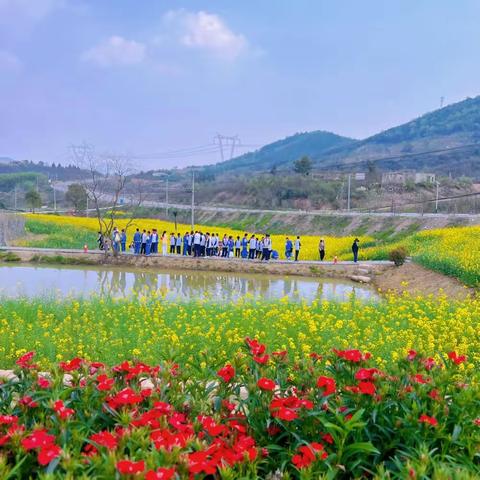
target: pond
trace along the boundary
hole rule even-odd
[[[244,297],[255,299],[276,300],[286,297],[293,301],[335,300],[344,302],[354,296],[360,300],[373,300],[379,297],[372,287],[356,284],[347,280],[323,279],[294,276],[281,276],[257,274],[246,274],[204,271],[152,270],[129,268],[86,266],[34,266],[26,264],[0,264],[0,297],[16,298],[21,297],[80,297],[87,298],[93,295],[108,296],[119,298],[140,295],[144,296],[161,295],[167,300],[180,301],[198,300],[202,299],[225,302],[238,300]]]

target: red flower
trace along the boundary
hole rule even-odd
[[[257,383],[257,386],[263,390],[272,391],[275,389],[275,383],[273,380],[263,377],[259,379]]]
[[[145,470],[145,462],[142,460],[136,462],[128,460],[122,460],[117,462],[116,467],[119,473],[133,475],[141,473]]]
[[[120,405],[130,405],[134,404],[139,403],[143,400],[143,397],[130,388],[125,388],[112,397],[108,401],[109,405],[113,408]]]
[[[52,444],[54,445],[49,445],[41,448],[37,456],[38,463],[43,466],[48,465],[52,460],[56,458],[60,455],[62,451],[59,446]]]
[[[65,406],[62,400],[57,400],[54,404],[53,408],[54,410],[58,415],[60,419],[64,420],[73,415],[75,412],[73,409],[65,407]]]
[[[476,426],[480,426],[480,416],[478,419],[477,417],[474,421],[474,423]]]
[[[74,371],[79,369],[83,362],[84,361],[80,358],[77,357],[67,362],[60,362],[59,365],[62,370],[66,372],[69,372]]]
[[[286,421],[292,421],[298,418],[298,415],[296,411],[290,408],[281,407],[272,412],[272,416],[280,419]]]
[[[25,354],[19,358],[16,362],[16,364],[22,368],[28,369],[32,369],[37,367],[37,365],[35,364],[30,363],[34,356],[35,356],[35,352],[32,351]]]
[[[417,353],[415,350],[409,350],[407,357],[407,360],[412,361],[416,358],[418,354]]]
[[[431,379],[428,377],[426,377],[421,374],[415,374],[412,378],[415,382],[421,384],[425,384],[431,382]]]
[[[117,437],[108,431],[101,431],[90,436],[89,439],[99,445],[105,447],[109,450],[115,449],[117,447],[118,443]]]
[[[360,361],[369,359],[372,355],[368,352],[363,355],[362,354],[359,350],[355,349],[347,350],[341,350],[333,349],[334,353],[338,356],[346,360],[355,363],[361,362]]]
[[[30,408],[34,408],[38,406],[38,403],[32,399],[33,398],[25,394],[25,396],[19,399],[19,403]]]
[[[53,445],[55,440],[55,436],[47,433],[46,429],[40,429],[42,430],[37,430],[32,433],[21,441],[22,446],[25,450],[29,450],[37,448],[41,448]]]
[[[217,462],[211,458],[208,452],[204,451],[196,451],[188,455],[189,469],[190,474],[204,473],[208,475],[209,474],[215,474],[217,469]]]
[[[374,368],[361,368],[356,372],[355,377],[355,379],[360,380],[373,380],[375,375],[381,374],[381,373],[378,369]]]
[[[357,385],[359,389],[362,394],[370,395],[374,395],[376,391],[376,389],[375,385],[371,382],[361,382]]]
[[[98,384],[97,385],[97,389],[101,391],[108,391],[112,389],[115,383],[115,379],[113,378],[109,378],[106,374],[102,374],[97,377]]]
[[[10,415],[0,415],[0,425],[6,425],[17,424],[18,422],[18,416]]]
[[[324,376],[320,376],[317,381],[316,386],[324,389],[323,396],[325,397],[334,393],[335,393],[336,389],[336,383],[334,378]]]
[[[264,344],[260,344],[256,339],[249,339],[247,336],[246,341],[246,342],[250,349],[251,353],[251,354],[256,356],[261,355],[266,351],[266,347]]]
[[[453,361],[456,365],[458,365],[465,362],[466,360],[466,356],[464,355],[457,355],[457,353],[453,351],[448,353],[448,358]]]
[[[324,449],[323,445],[318,443],[313,442],[308,445],[303,445],[298,448],[298,453],[292,457],[292,463],[299,469],[305,468],[315,461],[319,453],[322,452],[320,458],[324,459],[328,457]]]
[[[48,378],[42,377],[38,377],[37,382],[37,384],[40,388],[45,389],[50,388],[51,384],[50,380]]]
[[[322,435],[322,439],[327,443],[332,444],[334,443],[334,440],[331,434],[329,433],[327,433]]]
[[[431,417],[427,415],[423,414],[419,417],[419,422],[422,423],[427,423],[433,426],[437,426],[438,424],[438,422],[435,417]]]
[[[288,352],[285,350],[281,351],[272,352],[272,355],[276,357],[281,360],[285,359],[287,355]]]
[[[434,400],[440,400],[440,398],[441,398],[438,390],[436,389],[432,389],[428,394],[428,396]]]
[[[262,356],[255,355],[253,358],[253,360],[257,363],[261,364],[265,364],[267,363],[269,359],[269,355],[267,354],[266,354]]]
[[[173,478],[175,474],[175,469],[174,467],[170,468],[165,468],[161,467],[156,470],[151,470],[146,473],[145,479],[148,480],[169,480]]]
[[[235,375],[235,371],[232,365],[228,364],[218,370],[217,375],[221,377],[222,378],[224,382],[228,383]]]

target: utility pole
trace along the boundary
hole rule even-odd
[[[192,186],[191,205],[191,231],[194,231],[194,224],[195,226],[194,217],[194,203],[195,183],[195,178],[194,171],[192,168]]]
[[[165,194],[166,210],[166,218],[168,221],[168,204],[169,200],[168,195],[169,181],[167,176],[166,181],[166,190]]]
[[[442,96],[440,98],[440,108],[443,108],[445,98],[446,97]]]
[[[88,219],[89,213],[89,197],[87,193],[86,202],[86,216]]]
[[[17,208],[17,187],[15,184],[14,191],[14,209],[16,212]]]
[[[438,213],[439,194],[439,183],[440,182],[436,181],[436,192],[435,209],[435,213]]]
[[[56,193],[55,185],[56,183],[56,177],[54,181],[53,179],[51,182],[53,190],[53,193],[54,209],[55,214],[57,210]]]
[[[350,211],[351,195],[351,174],[349,174],[348,177],[348,182],[347,199],[347,211]]]

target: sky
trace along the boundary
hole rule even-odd
[[[191,1],[145,0],[0,0],[0,156],[37,161],[69,163],[69,145],[87,142],[98,151],[130,155],[141,168],[167,168],[220,161],[220,149],[211,147],[216,135],[238,136],[242,146],[236,147],[236,154],[302,131],[326,130],[350,137],[363,138],[438,108],[442,96],[446,105],[480,93],[480,2],[476,0],[241,0]]]

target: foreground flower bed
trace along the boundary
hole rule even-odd
[[[211,371],[211,380],[199,379],[193,370],[169,361],[155,366],[126,361],[112,367],[78,358],[62,362],[47,373],[39,370],[32,351],[18,359],[9,380],[0,384],[0,478],[144,478],[148,480],[177,478],[303,478],[477,478],[480,474],[480,393],[478,373],[461,368],[469,360],[459,353],[451,352],[441,356],[440,362],[411,350],[406,358],[386,370],[379,368],[368,353],[357,350],[334,350],[323,356],[313,353],[301,361],[293,361],[286,350],[272,352],[261,342],[247,338],[241,350],[217,371]]]

